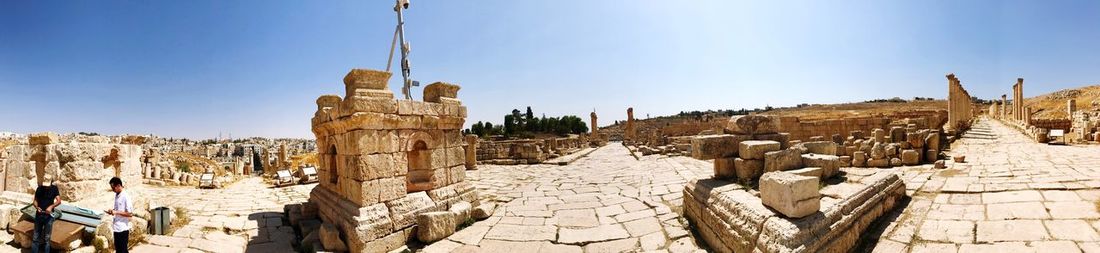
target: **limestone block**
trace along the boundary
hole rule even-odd
[[[901,154],[901,160],[902,164],[911,166],[912,165],[916,165],[920,163],[920,155],[919,151],[915,150],[907,149],[908,150],[903,150]]]
[[[437,212],[428,212],[422,213],[417,216],[417,239],[422,242],[429,243],[440,240],[449,236],[455,232],[456,225],[454,213],[446,211],[439,211]]]
[[[839,134],[833,134],[831,137],[832,142],[838,145],[843,145],[845,141],[845,137]]]
[[[736,178],[735,159],[739,159],[732,157],[725,157],[721,158],[716,158],[713,165],[714,171],[714,178],[719,179],[723,179],[727,180]]]
[[[811,142],[815,142],[824,141],[825,139],[825,137],[823,136],[811,136],[808,141]]]
[[[906,131],[904,127],[896,126],[890,128],[890,142],[902,142],[906,141],[905,135]]]
[[[885,130],[879,128],[875,128],[877,129],[872,130],[872,135],[874,139],[874,142],[879,143],[883,143],[887,142]]]
[[[800,149],[784,149],[786,150],[774,151],[765,153],[764,158],[764,172],[782,171],[800,168],[803,167]]]
[[[725,132],[730,133],[747,135],[766,134],[771,134],[778,133],[779,125],[778,127],[779,120],[776,116],[753,115],[738,115],[730,118],[725,127]]]
[[[425,87],[423,93],[423,100],[426,102],[437,103],[441,103],[443,102],[441,98],[450,98],[452,99],[457,98],[457,93],[460,89],[460,86],[448,83],[440,82],[435,82]]]
[[[772,134],[758,134],[752,136],[754,140],[768,140],[775,141],[780,143],[780,148],[783,149],[790,147],[790,135],[787,133],[776,133]]]
[[[691,139],[691,152],[693,158],[703,160],[713,159],[723,157],[731,157],[737,154],[739,143],[747,139],[746,136],[731,135],[727,134],[720,135],[712,135],[696,136]]]
[[[384,202],[393,200],[405,197],[407,193],[406,177],[400,177],[381,178],[375,181],[378,188],[379,201]]]
[[[925,138],[925,146],[929,149],[933,149],[937,150],[941,149],[940,142],[940,135],[938,131],[932,131],[932,132],[928,134]]]
[[[12,222],[11,215],[13,214],[12,209],[16,209],[16,207],[8,204],[0,204],[0,230],[4,230],[6,231],[10,224],[15,224],[10,222]]]
[[[354,89],[361,88],[375,90],[382,90],[387,89],[387,83],[392,73],[367,69],[352,69],[345,77],[343,80],[345,85],[350,91],[354,91]],[[355,93],[349,93],[349,97],[353,97]]]
[[[815,154],[830,155],[837,155],[837,149],[838,145],[834,142],[828,141],[815,141],[811,142],[804,142],[799,145],[805,148],[806,152]]]
[[[939,169],[946,169],[945,160],[936,160],[934,163],[934,168]]]
[[[894,157],[889,159],[889,166],[894,167],[903,165],[902,160],[899,158]]]
[[[852,166],[852,157],[850,156],[839,156],[839,159],[840,167],[848,167]]]
[[[849,136],[854,138],[855,139],[864,139],[865,137],[863,131],[855,130],[856,131],[851,131],[849,132]]]
[[[927,136],[927,130],[922,130],[915,133],[906,135],[907,141],[912,148],[918,149],[923,148],[925,143],[925,139]]]
[[[453,204],[452,204],[448,211],[452,212],[455,216],[456,224],[464,222],[471,219],[472,210],[473,208],[470,202],[464,201],[459,201]]]
[[[867,156],[865,152],[861,151],[857,151],[853,153],[852,158],[852,166],[855,167],[862,167],[866,166],[867,158]]]
[[[890,166],[890,160],[885,158],[880,158],[878,159],[872,158],[867,161],[867,167],[869,167],[886,168]]]
[[[404,228],[415,224],[416,215],[434,207],[434,204],[426,192],[414,192],[416,193],[411,193],[402,198],[387,202],[386,205],[389,209],[393,222],[395,228]]]
[[[803,154],[801,157],[803,165],[807,167],[817,167],[822,169],[822,175],[825,179],[836,175],[839,171],[840,164],[839,157],[831,155],[807,154]]]
[[[775,171],[768,172],[761,176],[759,184],[760,196],[763,204],[790,218],[801,218],[817,212],[820,206],[819,178],[813,177],[796,175],[788,172]]]
[[[336,226],[329,223],[324,223],[321,227],[319,235],[323,246],[327,251],[336,252],[343,252],[348,251],[347,245],[340,237],[340,233]]]
[[[898,151],[900,147],[901,146],[896,143],[888,143],[884,145],[884,147],[886,156],[890,157],[894,157],[898,155]]]
[[[51,144],[59,142],[59,138],[57,134],[52,132],[43,132],[39,133],[34,133],[29,135],[29,145],[44,145]]]
[[[780,150],[781,146],[779,142],[773,141],[743,141],[739,143],[739,147],[737,153],[741,159],[764,159],[765,153]]]
[[[883,143],[875,143],[871,150],[870,154],[870,158],[873,159],[881,159],[886,158],[887,154],[885,146]]]
[[[925,151],[926,152],[924,158],[926,163],[927,162],[934,162],[938,160],[939,152],[939,150],[930,149]]]
[[[488,218],[493,215],[496,207],[496,202],[489,202],[487,203],[483,203],[473,208],[471,215],[475,219],[479,220],[483,220]]]
[[[811,177],[826,178],[823,174],[824,170],[822,168],[816,167],[805,167],[805,168],[786,171],[786,172],[791,173],[797,175]]]
[[[738,158],[734,158],[734,164],[736,177],[744,181],[749,181],[754,180],[758,178],[763,174],[764,170],[764,161],[760,159],[749,159],[749,160]]]

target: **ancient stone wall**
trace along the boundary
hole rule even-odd
[[[592,142],[586,135],[571,135],[567,137],[540,139],[507,140],[499,141],[479,141],[477,151],[477,160],[482,163],[507,165],[524,164],[537,164],[549,159],[570,154],[590,146]]]
[[[854,131],[869,133],[875,128],[890,129],[892,123],[909,119],[914,123],[919,123],[917,128],[939,128],[947,121],[947,111],[939,110],[921,110],[919,111],[911,111],[899,112],[892,115],[879,115],[862,117],[803,122],[798,117],[780,117],[779,122],[779,131],[789,133],[791,140],[809,141],[814,136],[829,138],[834,135],[845,137]],[[898,124],[904,126],[908,124]]]
[[[344,79],[346,91],[345,96],[323,95],[317,99],[317,110],[312,120],[312,130],[316,136],[319,155],[318,177],[321,183],[311,192],[310,203],[317,206],[320,218],[328,225],[335,226],[343,235],[351,252],[386,252],[404,245],[414,234],[417,215],[425,212],[445,210],[460,201],[478,205],[476,193],[472,186],[465,181],[465,154],[463,137],[460,131],[465,121],[466,109],[456,97],[460,86],[438,82],[424,88],[424,101],[396,100],[386,85],[392,73],[354,68]]]
[[[129,144],[113,143],[106,137],[98,136],[82,136],[78,139],[67,142],[61,142],[56,134],[52,133],[31,134],[28,145],[14,145],[4,149],[0,158],[0,171],[4,172],[1,185],[3,190],[24,193],[33,193],[43,174],[52,174],[61,193],[61,198],[67,202],[76,202],[101,195],[109,190],[108,179],[118,176],[125,182],[141,182],[142,165],[141,161],[142,151],[141,146]]]

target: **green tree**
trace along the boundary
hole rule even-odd
[[[534,117],[532,108],[529,105],[526,109],[526,113],[525,118],[526,127],[525,129],[530,132],[536,132],[540,131],[540,127],[538,123],[539,123]]]
[[[512,114],[509,114],[504,116],[504,135],[510,135],[516,132],[517,126],[515,120],[516,117]]]

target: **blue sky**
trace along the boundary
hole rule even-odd
[[[1100,82],[1100,1],[782,1],[572,1],[443,1],[415,0],[407,13],[407,36],[412,46],[413,77],[423,82],[448,81],[462,85],[459,96],[469,108],[468,124],[478,121],[500,122],[503,114],[530,106],[541,115],[585,114],[596,109],[602,126],[624,118],[626,108],[633,106],[637,117],[665,115],[687,110],[747,108],[814,103],[835,103],[894,97],[946,97],[946,73],[955,72],[972,95],[990,99],[1008,93],[1016,77],[1024,77],[1027,96]],[[235,136],[312,137],[309,124],[319,94],[343,94],[342,76],[351,68],[383,69],[396,19],[388,1],[0,1],[0,131],[37,132],[153,133],[164,136],[212,138],[221,133]],[[399,94],[399,77],[391,80],[391,88]]]

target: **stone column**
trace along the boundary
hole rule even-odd
[[[466,147],[465,148],[465,168],[468,170],[476,170],[477,166],[476,151],[478,143],[478,136],[476,135],[470,134],[465,136]]]
[[[597,116],[595,112],[593,111],[590,115],[591,120],[590,125],[591,123],[591,128],[590,132],[592,136],[598,136],[599,132],[597,121]]]
[[[1069,99],[1067,102],[1067,119],[1068,117],[1071,121],[1073,119],[1073,115],[1076,110],[1076,100],[1074,99]]]
[[[1001,108],[1000,113],[1000,119],[1003,120],[1007,120],[1007,109],[1008,111],[1007,102],[1007,94],[1002,94]]]
[[[284,169],[288,168],[289,167],[289,163],[287,159],[288,154],[287,153],[287,147],[285,143],[285,142],[280,144],[280,148],[278,156],[277,166],[278,166],[277,170]]]
[[[633,113],[633,109],[632,107],[627,109],[627,112],[628,116],[626,126],[626,130],[624,134],[624,139],[628,140],[633,141],[635,137],[634,120]]]

